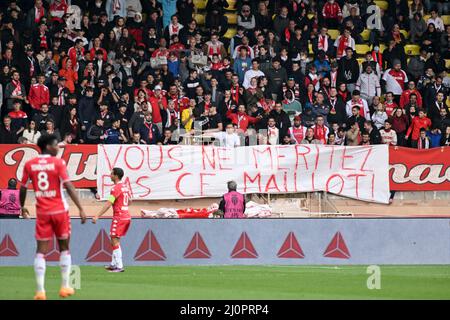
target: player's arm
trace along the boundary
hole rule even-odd
[[[20,195],[21,213],[22,217],[27,219],[30,217],[28,209],[27,209],[24,207],[26,199],[27,191],[27,187],[23,185],[20,188]]]
[[[86,215],[79,199],[75,189],[73,185],[70,181],[65,181],[64,184],[68,194],[79,210],[79,214],[81,219],[81,223],[84,224],[86,221]]]
[[[114,203],[116,199],[114,195],[112,193],[107,200],[104,205],[101,209],[92,219],[92,223],[96,223],[99,217],[100,217],[104,214],[111,208]]]
[[[25,205],[27,193],[27,189],[29,178],[28,169],[27,171],[28,166],[26,164],[24,167],[19,196],[20,200],[21,208],[21,214],[23,218],[30,218],[29,211],[24,207]]]

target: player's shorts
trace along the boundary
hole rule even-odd
[[[110,229],[110,237],[119,238],[124,237],[126,234],[130,225],[131,220],[130,219],[126,220],[122,220],[114,218],[113,217],[112,223]]]
[[[41,241],[50,240],[55,236],[58,240],[62,240],[70,238],[71,229],[71,225],[70,218],[68,212],[65,213],[53,214],[42,214],[37,216],[36,221],[36,226],[35,235],[36,239]]]

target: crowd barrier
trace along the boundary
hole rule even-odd
[[[396,264],[450,264],[450,219],[289,219],[229,220],[215,219],[199,220],[157,219],[135,219],[132,223],[127,236],[122,239],[123,256],[125,265],[316,265]],[[108,235],[111,219],[102,219],[95,225],[89,223],[81,225],[79,219],[72,219],[71,251],[73,264],[82,265],[105,265],[111,260],[111,248]],[[33,220],[0,220],[0,266],[32,265],[35,253]],[[47,258],[48,263],[58,263],[59,253],[53,239]]]

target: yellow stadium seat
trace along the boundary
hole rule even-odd
[[[313,47],[311,43],[309,43],[308,46],[308,50],[309,54],[314,54],[313,49]]]
[[[237,24],[237,14],[233,13],[225,13],[226,18],[227,17],[229,25],[230,24]]]
[[[364,41],[368,41],[370,36],[370,30],[366,29],[364,29],[364,30],[361,34],[361,36]]]
[[[358,63],[361,65],[364,61],[366,59],[362,58],[357,58]]]
[[[444,25],[450,25],[450,15],[444,15],[441,17],[444,23]]]
[[[389,5],[387,1],[375,1],[375,3],[380,9],[387,10]]]
[[[364,44],[356,44],[355,47],[357,54],[361,55],[365,55],[369,50],[370,52],[370,47],[368,45]]]
[[[383,52],[386,48],[387,48],[385,44],[380,44],[379,46],[380,50],[379,50],[382,54]]]
[[[445,59],[445,64],[446,68],[450,68],[450,59]]]
[[[205,23],[205,15],[201,14],[195,14],[194,17],[195,21],[200,25],[204,25]]]
[[[420,53],[420,46],[418,45],[405,45],[404,47],[406,55],[419,55]]]
[[[236,0],[227,0],[228,5],[229,4],[228,8],[225,8],[226,10],[231,11],[236,11],[237,7],[236,9]]]
[[[410,38],[409,37],[409,32],[406,30],[402,30],[404,29],[400,30],[400,32],[405,38],[406,39]]]
[[[233,38],[236,35],[237,31],[235,28],[229,28],[225,34],[224,35],[225,38],[229,39]]]
[[[431,16],[432,15],[430,15],[424,15],[423,18],[426,23],[427,21]]]
[[[314,14],[311,13],[307,15],[308,19],[313,19],[314,18]]]
[[[338,38],[340,34],[339,30],[333,29],[329,29],[328,31],[328,35],[330,36],[332,40],[336,40],[337,38],[337,36]]]
[[[195,7],[198,9],[205,9],[207,4],[207,0],[194,0],[193,2]]]

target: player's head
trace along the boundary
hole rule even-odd
[[[123,178],[124,174],[124,173],[123,169],[116,167],[112,169],[111,176],[111,180],[114,182],[119,181]]]
[[[53,156],[57,156],[59,149],[58,144],[58,140],[56,136],[52,134],[46,134],[41,136],[38,140],[37,144],[43,154],[49,154]]]

